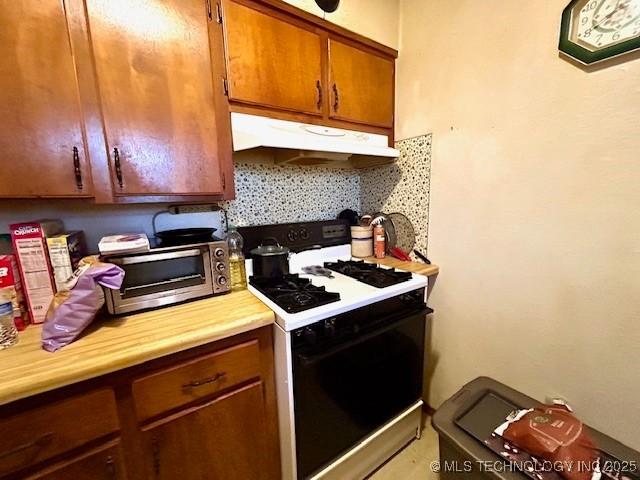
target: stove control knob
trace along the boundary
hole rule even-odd
[[[310,327],[306,327],[304,330],[304,337],[307,342],[311,344],[315,344],[317,341],[317,334],[314,329]]]
[[[298,233],[299,233],[300,238],[303,240],[308,240],[309,238],[309,233],[307,229],[305,228],[301,228]]]
[[[292,242],[296,241],[298,237],[298,233],[293,230],[289,230],[289,231],[287,234],[287,239]]]
[[[331,318],[324,321],[324,328],[326,335],[331,336],[335,335],[335,329],[336,331],[335,323],[336,319],[335,318]]]
[[[221,258],[225,256],[225,252],[224,249],[220,248],[216,248],[214,252],[214,256],[217,258]]]

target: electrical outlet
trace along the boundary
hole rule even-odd
[[[170,205],[167,210],[172,214],[183,214],[200,213],[216,211],[220,210],[220,206],[213,204],[192,204],[188,205]]]

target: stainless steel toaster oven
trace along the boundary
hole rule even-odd
[[[106,260],[123,268],[125,272],[124,282],[119,290],[105,289],[105,298],[108,311],[112,314],[121,314],[170,305],[212,295],[230,292],[228,256],[227,244],[223,241],[212,242],[154,248],[147,252],[110,256]]]

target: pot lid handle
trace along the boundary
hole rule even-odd
[[[275,237],[265,237],[262,241],[260,245],[260,247],[264,246],[268,246],[270,245],[265,245],[265,242],[268,240],[275,242],[275,246],[280,247],[281,247],[280,243],[278,241]]]

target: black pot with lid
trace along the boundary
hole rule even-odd
[[[289,273],[289,262],[290,248],[280,245],[276,238],[272,237],[266,237],[260,246],[250,251],[252,257],[253,269],[253,275],[257,277],[281,277]],[[268,241],[273,243],[266,244]]]

